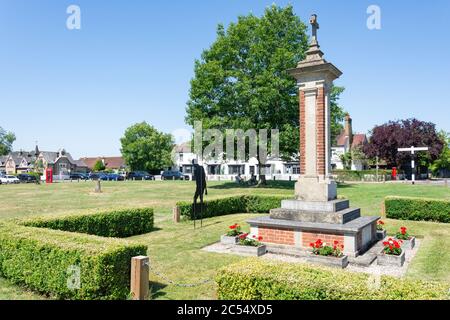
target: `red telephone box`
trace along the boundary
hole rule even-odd
[[[53,172],[52,168],[47,168],[45,171],[46,183],[53,183]]]
[[[392,169],[392,180],[397,180],[397,169],[398,168],[394,167]]]

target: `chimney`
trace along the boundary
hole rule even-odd
[[[352,119],[348,113],[347,113],[345,117],[345,136],[349,138],[348,139],[350,147],[351,148],[353,141],[352,121]]]

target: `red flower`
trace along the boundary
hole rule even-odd
[[[258,241],[262,241],[263,239],[262,235],[261,237],[260,235],[258,238]]]
[[[337,245],[339,244],[339,241],[334,241],[334,244]]]
[[[384,225],[385,224],[384,221],[380,220],[378,222],[379,225]]]
[[[310,243],[310,247],[315,247],[315,244],[314,243]]]
[[[239,225],[237,224],[235,224],[228,227],[232,230],[236,230],[234,229],[238,228]]]
[[[402,235],[405,235],[407,232],[407,228],[405,227],[401,227],[401,230],[400,228]]]
[[[247,232],[247,234],[243,234],[239,236],[239,239],[244,240],[247,238],[248,234]]]

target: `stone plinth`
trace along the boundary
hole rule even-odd
[[[315,242],[318,238],[331,245],[336,241],[344,245],[344,254],[351,257],[355,257],[363,253],[371,247],[376,241],[376,227],[379,217],[360,217],[344,224],[296,221],[280,219],[274,219],[270,217],[258,217],[247,221],[250,225],[252,234],[263,237],[262,242],[268,245],[276,245],[291,248],[306,250],[310,250],[310,243]]]

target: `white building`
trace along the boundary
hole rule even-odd
[[[340,170],[344,169],[344,165],[342,161],[341,156],[347,153],[351,153],[353,149],[354,150],[362,146],[368,142],[366,134],[353,134],[352,127],[352,121],[351,117],[347,113],[345,120],[345,125],[343,130],[339,136],[337,137],[335,146],[332,147],[332,157],[331,162],[332,168]],[[367,167],[365,161],[361,160],[353,159],[351,165],[351,170],[363,170]]]
[[[242,179],[249,180],[254,175],[258,176],[258,162],[256,158],[252,158],[246,161],[208,160],[198,159],[198,163],[204,167],[208,180],[234,180],[239,173]],[[269,158],[264,168],[264,172],[267,179],[284,180],[297,180],[300,173],[299,161],[286,162],[279,158]],[[178,170],[187,175],[191,175],[193,170],[192,160],[198,158],[192,151],[189,142],[176,146],[174,150],[174,160],[175,164],[173,169]]]

